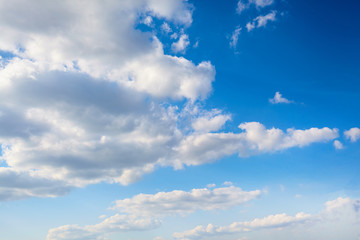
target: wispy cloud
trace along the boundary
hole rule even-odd
[[[239,36],[242,29],[241,27],[237,27],[232,34],[230,40],[230,47],[235,48],[236,48],[238,41]]]

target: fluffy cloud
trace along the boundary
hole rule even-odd
[[[356,127],[355,127],[353,128],[352,128],[346,131],[344,131],[344,134],[348,140],[349,139],[352,142],[356,142],[359,138],[360,140],[360,129]]]
[[[190,43],[188,35],[184,34],[182,34],[177,42],[174,42],[171,46],[172,51],[176,53],[185,53],[185,51],[187,47]]]
[[[239,188],[231,186],[232,187],[218,188],[212,190],[206,189],[194,189],[188,192],[178,190],[170,192],[160,192],[153,195],[149,194],[140,194],[131,198],[116,201],[114,209],[115,209],[125,214],[116,214],[108,218],[104,219],[101,223],[93,225],[88,225],[83,227],[76,225],[66,225],[51,229],[48,232],[47,240],[72,239],[104,239],[104,237],[114,232],[135,231],[139,231],[148,230],[160,227],[161,221],[155,218],[178,214],[182,215],[191,213],[198,210],[210,210],[227,209],[234,206],[239,205],[254,199],[260,195],[260,190],[246,192]]]
[[[193,101],[206,98],[212,90],[211,86],[215,73],[214,67],[208,62],[202,62],[197,65],[186,59],[164,54],[161,43],[151,32],[141,32],[135,28],[145,14],[146,23],[155,18],[186,27],[192,23],[192,6],[182,0],[164,1],[141,0],[104,3],[100,1],[79,1],[75,4],[71,1],[56,1],[49,3],[41,1],[26,2],[19,0],[0,4],[0,26],[5,37],[0,39],[0,50],[12,53],[15,57],[1,61],[0,78],[0,124],[3,126],[0,131],[0,143],[2,147],[1,159],[10,167],[0,173],[5,178],[10,178],[10,172],[26,179],[34,177],[32,187],[19,193],[22,185],[17,188],[13,187],[13,193],[7,199],[20,198],[26,196],[51,196],[64,194],[72,186],[80,186],[101,181],[116,182],[126,184],[136,181],[145,173],[153,171],[156,162],[163,158],[168,158],[172,148],[181,138],[182,134],[177,127],[177,117],[174,113],[175,106],[164,107],[161,102],[169,98]],[[2,190],[7,197],[10,187],[2,186]],[[48,182],[48,193],[41,192],[46,189],[42,181]],[[60,185],[56,192],[50,188],[56,183]],[[31,172],[36,170],[36,176]],[[38,190],[35,185],[42,189]]]
[[[192,123],[192,127],[195,131],[202,132],[206,132],[217,131],[229,120],[231,120],[231,116],[222,114],[218,111],[214,110],[210,112],[208,112],[203,116],[201,116],[195,119]]]
[[[210,62],[204,61],[196,64],[184,58],[165,54],[162,44],[153,32],[143,32],[136,28],[144,19],[162,21],[184,29],[191,24],[193,7],[185,1],[177,0],[164,1],[144,0],[111,2],[95,1],[54,1],[50,2],[17,0],[4,2],[0,0],[0,26],[3,36],[0,40],[0,50],[11,53],[11,58],[1,60],[0,75],[0,131],[1,159],[8,167],[1,170],[0,175],[5,179],[17,178],[22,179],[17,186],[11,185],[11,181],[4,181],[0,189],[2,200],[18,199],[28,196],[53,196],[65,194],[72,188],[102,182],[128,184],[139,180],[143,174],[152,172],[159,166],[173,166],[177,168],[187,165],[202,164],[237,152],[242,156],[285,149],[289,147],[306,145],[315,142],[328,140],[336,135],[333,129],[288,130],[286,134],[279,130],[267,130],[260,124],[241,124],[244,133],[230,133],[218,132],[231,116],[219,113],[200,114],[187,111],[186,106],[207,98],[211,92],[216,70]],[[32,186],[22,184],[26,182],[32,182]]]
[[[221,227],[210,224],[206,226],[198,226],[190,230],[173,234],[173,237],[180,240],[205,239],[211,237],[220,237],[224,235],[244,233],[251,231],[255,231],[275,229],[279,231],[283,231],[287,229],[293,230],[298,229],[297,233],[301,237],[298,239],[308,239],[318,235],[314,234],[313,228],[320,228],[320,231],[333,231],[332,225],[340,225],[340,231],[334,233],[335,238],[330,239],[338,239],[338,237],[348,233],[348,229],[359,224],[360,211],[360,201],[355,199],[345,198],[339,198],[325,203],[325,209],[317,214],[312,215],[301,212],[293,216],[289,216],[286,214],[278,214],[272,215],[262,218],[258,218],[251,221],[239,222],[234,222],[230,225]],[[352,230],[353,233],[360,232]],[[271,238],[270,234],[266,235]]]
[[[269,153],[293,147],[302,147],[317,142],[324,142],[332,140],[338,137],[338,129],[321,128],[312,128],[305,130],[287,129],[286,132],[276,128],[266,129],[265,126],[257,122],[247,122],[239,125],[239,128],[245,132],[239,133],[195,133],[185,138],[177,148],[178,155],[178,159],[183,159],[182,162],[187,165],[197,165],[207,163],[219,158],[236,153],[243,157],[255,154],[264,153]]]
[[[261,192],[258,190],[247,192],[237,187],[232,186],[228,187],[211,189],[203,188],[205,189],[194,189],[188,192],[178,190],[170,192],[160,192],[154,195],[150,194],[140,194],[128,199],[125,199],[116,201],[114,208],[121,212],[137,215],[152,216],[161,216],[178,214],[183,215],[199,210],[208,210],[227,209],[233,206],[236,206],[259,197]]]

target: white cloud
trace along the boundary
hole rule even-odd
[[[277,20],[276,19],[276,11],[273,11],[269,13],[268,14],[263,16],[263,15],[257,17],[252,21],[247,23],[246,26],[246,27],[248,31],[249,32],[253,30],[255,28],[265,27],[266,26],[268,22]]]
[[[355,127],[353,128],[352,128],[346,131],[344,131],[344,134],[348,140],[349,139],[352,142],[356,142],[359,138],[360,140],[360,129],[356,127]]]
[[[265,7],[273,4],[274,2],[274,0],[251,0],[249,1],[253,3],[258,7]]]
[[[172,51],[176,53],[185,53],[186,48],[187,48],[190,43],[188,35],[184,34],[182,34],[177,42],[174,42],[171,46]]]
[[[257,27],[262,27],[266,26],[269,21],[275,21],[276,17],[276,11],[272,11],[272,12],[264,16],[259,16],[254,19],[256,22],[257,20]]]
[[[239,14],[245,10],[251,7],[251,5],[253,5],[257,8],[259,9],[268,6],[272,5],[274,2],[274,0],[249,0],[247,3],[242,0],[239,0],[237,4],[236,12]]]
[[[335,140],[333,144],[335,148],[339,150],[342,149],[343,149],[343,145],[339,140]]]
[[[161,29],[166,33],[168,33],[172,32],[172,30],[169,25],[169,24],[165,22],[161,25]]]
[[[153,22],[153,18],[150,16],[148,16],[144,18],[143,23],[148,26],[150,26]]]
[[[235,48],[236,48],[239,36],[242,28],[241,27],[237,27],[232,34],[230,41],[230,47]]]
[[[244,3],[243,0],[239,0],[237,4],[236,12],[239,14],[245,10],[249,7],[249,4]]]
[[[251,221],[245,222],[235,222],[227,226],[221,227],[217,227],[211,224],[204,226],[198,226],[191,230],[186,231],[181,233],[174,233],[173,236],[176,239],[186,240],[195,239],[202,239],[208,237],[218,236],[219,237],[223,235],[230,234],[245,232],[263,229],[287,227],[288,226],[295,224],[303,223],[310,219],[311,215],[303,213],[299,213],[294,216],[290,216],[283,214],[270,215],[264,218],[260,219],[258,218]]]
[[[243,157],[263,153],[269,153],[293,147],[302,147],[317,142],[324,142],[332,140],[338,137],[338,129],[321,128],[312,128],[305,130],[287,129],[286,132],[276,128],[266,129],[265,126],[257,122],[249,122],[238,125],[244,132],[240,133],[195,133],[186,137],[176,149],[178,153],[177,159],[182,159],[181,162],[186,165],[197,165],[211,162],[222,157],[234,154],[236,153]]]
[[[255,23],[253,22],[248,22],[246,25],[247,30],[248,32],[252,31],[255,27]]]
[[[0,27],[5,37],[0,39],[0,49],[19,55],[3,64],[0,70],[0,125],[0,143],[3,149],[1,158],[10,168],[1,171],[1,176],[9,179],[12,175],[29,182],[33,182],[33,186],[19,184],[17,188],[5,187],[12,181],[5,181],[1,189],[2,199],[16,199],[28,196],[52,196],[65,194],[73,186],[82,186],[100,181],[115,182],[126,184],[136,181],[144,174],[153,171],[157,161],[170,156],[172,147],[176,145],[182,137],[182,133],[177,127],[177,117],[173,110],[175,106],[163,107],[161,101],[167,98],[190,100],[205,99],[211,91],[215,73],[214,67],[208,62],[202,62],[197,65],[186,59],[164,54],[162,45],[153,33],[145,33],[135,29],[142,12],[148,15],[147,19],[160,18],[176,25],[187,26],[191,23],[192,6],[185,1],[174,0],[168,1],[125,1],[103,3],[102,1],[79,1],[75,4],[71,1],[42,2],[38,1],[29,2],[18,0],[0,4]],[[58,184],[57,191],[51,187]]]
[[[194,120],[196,121],[193,121],[192,126],[195,131],[202,132],[206,132],[217,131],[222,128],[225,123],[229,120],[231,120],[231,116],[229,115],[223,115],[216,111],[211,111],[213,112],[206,112],[208,113],[204,116],[199,117]]]
[[[321,239],[338,239],[344,237],[347,239],[352,239],[344,236],[355,236],[360,233],[358,229],[360,213],[360,200],[339,197],[339,198],[325,203],[325,209],[314,215],[306,214],[302,212],[299,213],[294,216],[290,216],[284,213],[272,215],[262,218],[258,218],[251,221],[241,222],[234,222],[229,225],[220,227],[209,224],[205,226],[200,225],[190,230],[182,232],[174,233],[173,238],[181,240],[185,240],[206,239],[212,237],[220,238],[222,236],[230,234],[245,234],[250,231],[259,231],[273,229],[283,233],[287,240],[290,236],[284,231],[289,230],[298,237],[295,239],[319,239],[319,236],[329,236],[329,232],[332,237],[328,238],[321,237]],[[267,231],[267,237],[273,239],[278,238],[281,234],[277,234],[273,236]]]
[[[4,179],[19,179],[19,183],[15,188],[10,181],[3,181],[0,190],[1,200],[9,200],[32,196],[39,197],[57,196],[67,193],[71,188],[101,182],[128,184],[139,180],[144,174],[152,172],[158,166],[177,166],[206,163],[237,152],[242,156],[252,153],[270,152],[293,146],[303,146],[291,133],[274,132],[281,135],[277,142],[263,130],[260,134],[265,134],[265,139],[253,142],[248,135],[249,129],[244,133],[208,133],[220,129],[231,116],[218,113],[211,115],[190,113],[176,100],[184,100],[193,106],[197,100],[205,100],[211,92],[216,68],[209,62],[204,61],[196,64],[184,58],[165,54],[162,44],[153,32],[142,32],[135,28],[145,14],[154,20],[159,19],[184,29],[192,23],[192,6],[182,0],[156,1],[152,0],[107,2],[82,0],[75,3],[69,0],[52,2],[15,0],[5,2],[0,0],[0,26],[2,33],[0,40],[0,49],[17,55],[0,66],[0,144],[2,148],[1,160],[5,161],[9,168],[0,172]],[[327,140],[324,129],[312,130],[313,134],[306,144]],[[283,141],[287,137],[296,142],[287,146]],[[266,147],[265,140],[280,145]],[[164,104],[170,99],[173,104]],[[32,186],[24,184],[32,181]]]
[[[207,189],[194,189],[189,192],[181,191],[163,192],[159,192],[155,194],[140,194],[130,198],[116,201],[114,209],[126,214],[116,214],[110,217],[104,219],[101,223],[93,225],[88,225],[83,227],[76,225],[66,225],[48,230],[47,240],[74,239],[102,239],[111,233],[129,231],[141,231],[154,229],[160,227],[161,221],[155,218],[164,217],[170,215],[182,215],[191,213],[198,210],[212,210],[227,209],[231,207],[245,203],[258,197],[262,193],[258,190],[246,192],[239,188],[231,186],[224,188],[216,188],[211,190]],[[157,237],[159,240],[164,238]]]
[[[278,92],[276,92],[274,97],[270,99],[269,98],[269,102],[273,104],[285,103],[287,104],[292,103],[294,102],[287,99],[282,97],[282,96],[283,95]]]
[[[148,219],[142,218],[140,219],[135,216],[123,215],[116,214],[106,219],[98,224],[92,225],[88,225],[83,227],[76,225],[66,225],[51,229],[48,231],[47,240],[62,240],[60,239],[68,240],[72,239],[81,240],[90,240],[96,239],[103,240],[105,236],[111,233],[118,232],[136,231],[140,231],[149,230],[157,228],[161,225],[160,221],[152,219]]]
[[[182,215],[191,213],[197,210],[210,210],[227,209],[234,206],[239,205],[259,197],[261,192],[258,190],[247,192],[237,187],[232,186],[228,187],[209,189],[206,188],[202,189],[194,189],[189,192],[177,190],[170,192],[160,192],[156,194],[140,194],[130,198],[116,201],[114,208],[121,212],[141,216],[162,216],[179,214]]]

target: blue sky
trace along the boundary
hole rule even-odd
[[[29,239],[61,240],[65,239],[90,240],[212,240],[297,239],[360,240],[360,162],[360,114],[357,107],[360,102],[360,30],[359,4],[354,1],[245,0],[223,1],[147,0],[127,1],[48,1],[0,1],[0,92],[0,236],[6,240]]]

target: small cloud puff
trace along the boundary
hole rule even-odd
[[[333,144],[336,150],[337,149],[338,150],[343,149],[343,145],[339,140],[335,140]]]
[[[175,53],[185,53],[185,51],[187,47],[190,43],[188,35],[184,34],[182,34],[177,42],[174,42],[171,46],[172,51]]]
[[[351,141],[352,142],[356,142],[359,138],[360,140],[360,129],[356,127],[350,129],[346,131],[344,131],[344,133],[345,137]]]
[[[283,95],[278,92],[276,92],[274,97],[270,99],[269,98],[269,102],[273,104],[285,103],[287,104],[295,102],[290,100],[289,100],[281,96]]]

